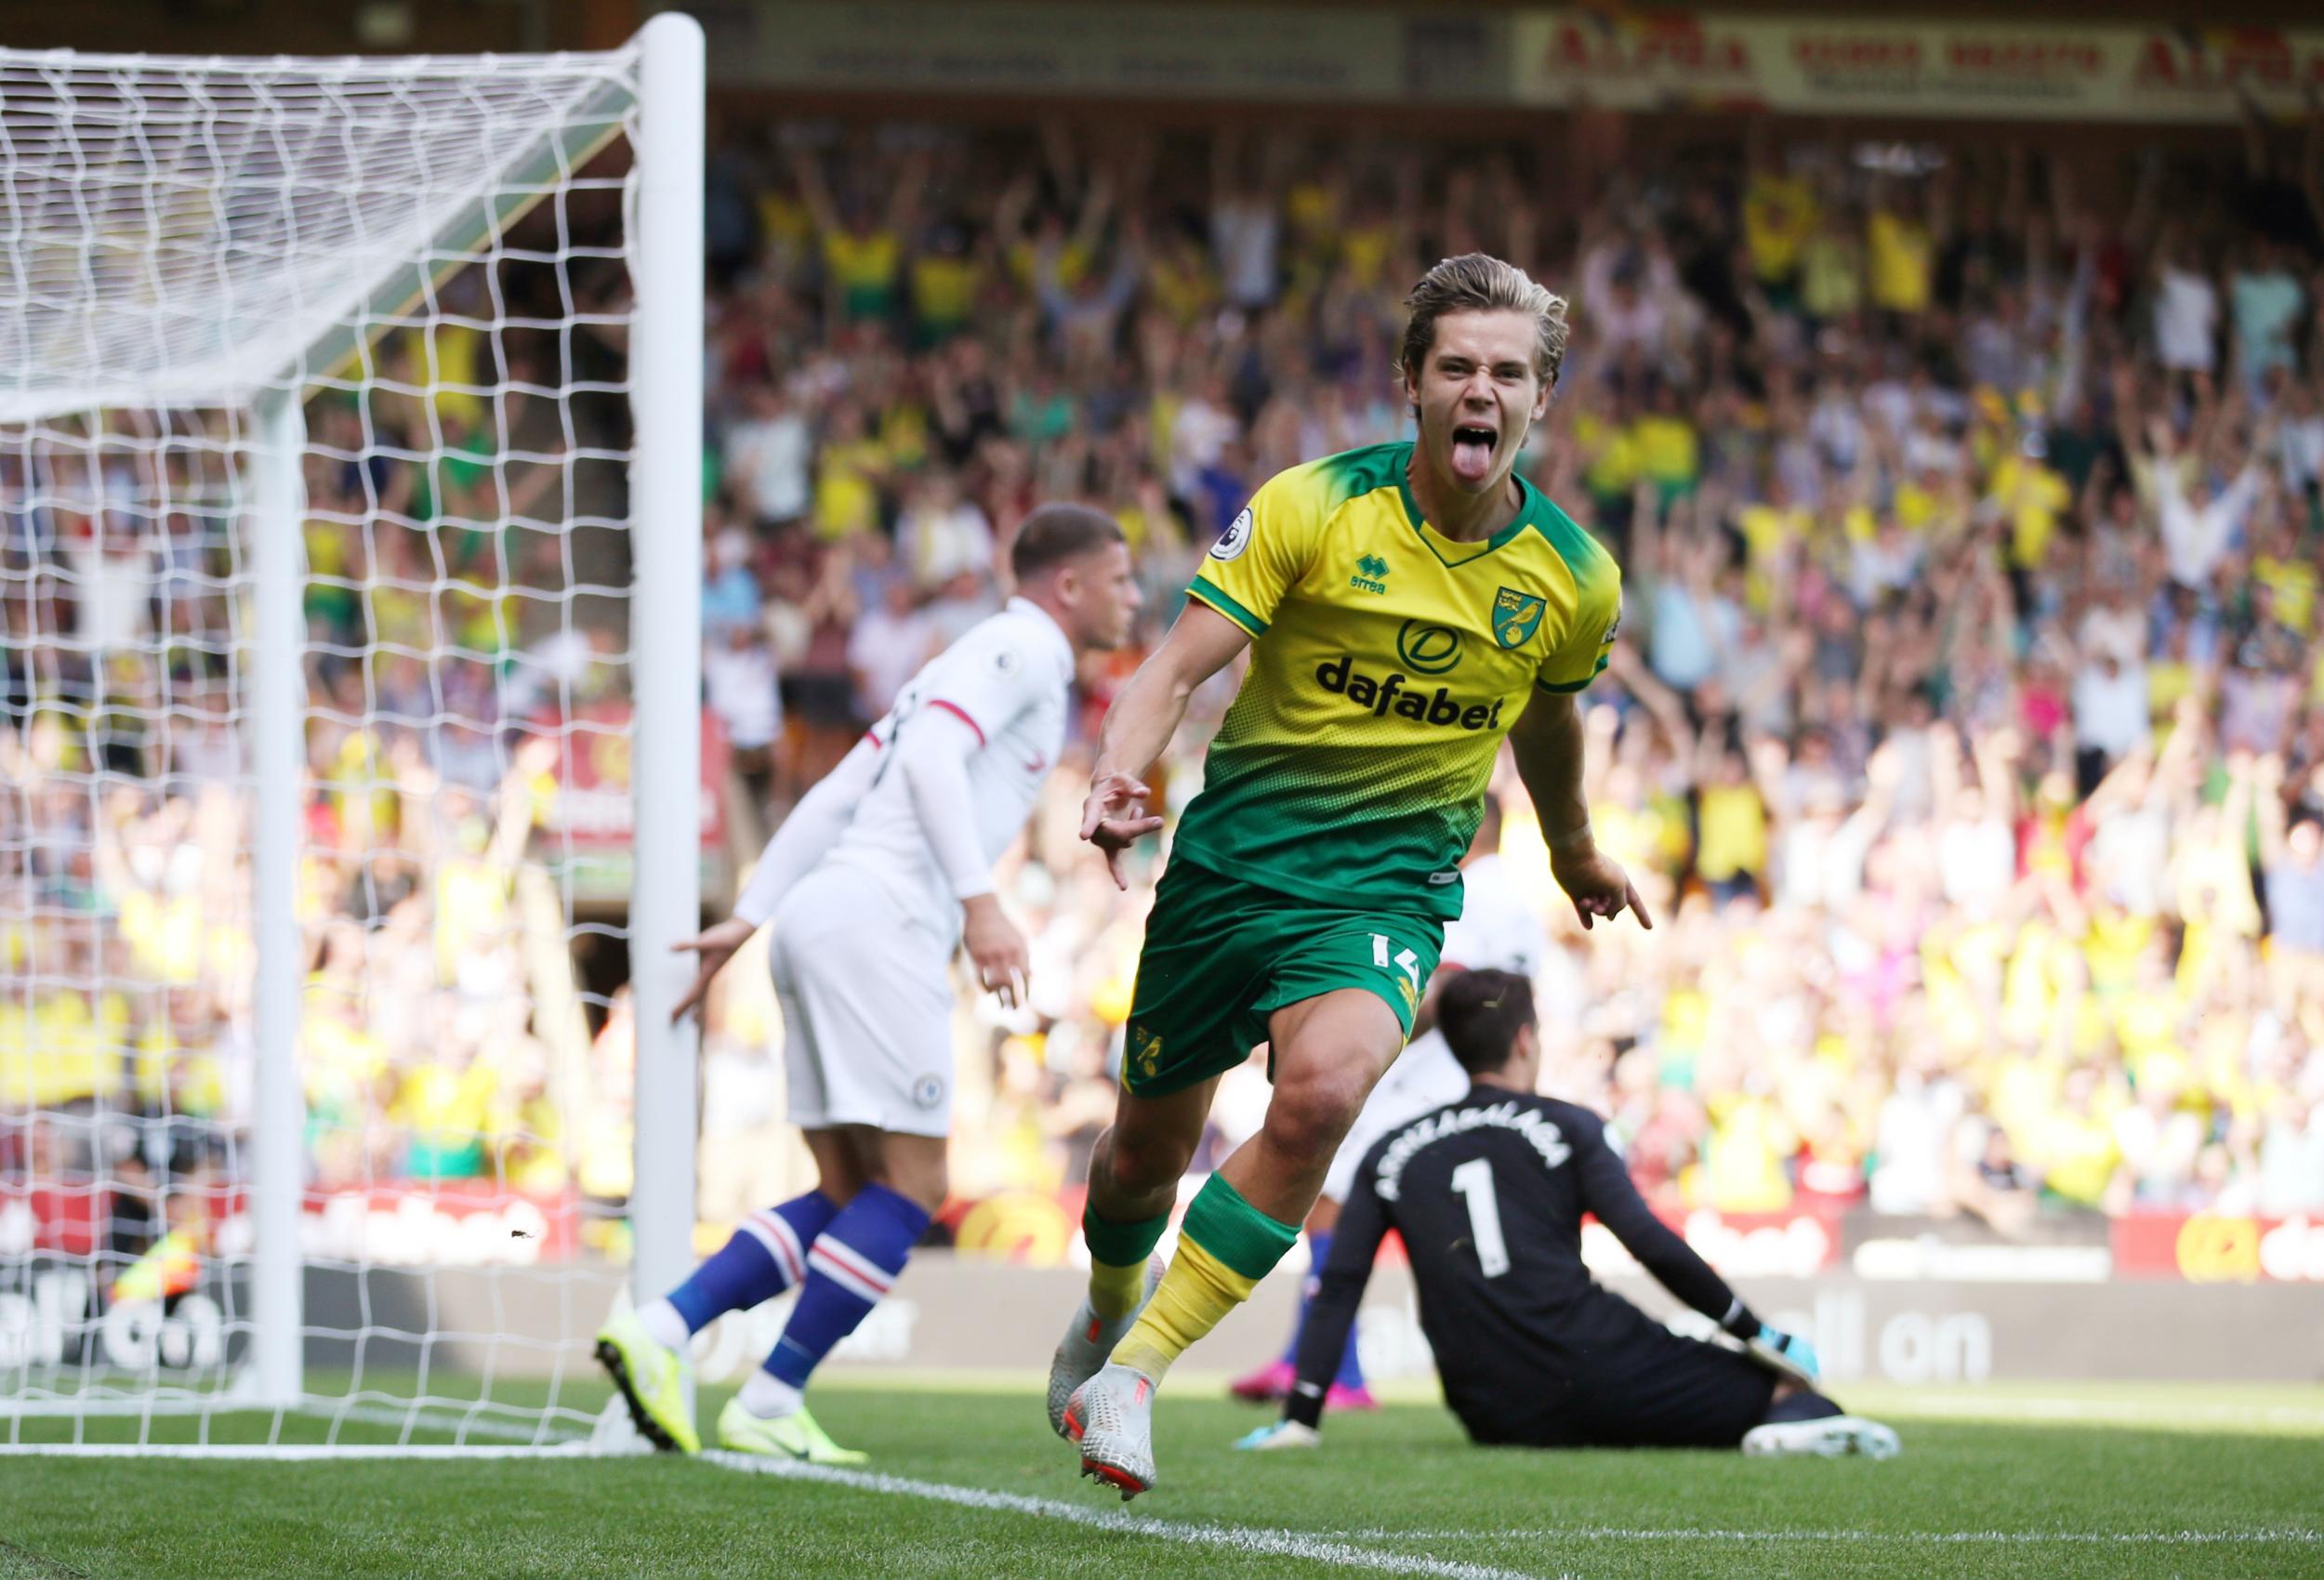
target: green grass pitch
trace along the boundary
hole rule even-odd
[[[1446,1413],[1411,1396],[1371,1415],[1330,1418],[1326,1448],[1311,1455],[1243,1455],[1225,1445],[1262,1416],[1221,1399],[1204,1378],[1174,1378],[1156,1416],[1162,1486],[1129,1507],[1076,1477],[1073,1453],[1048,1434],[1033,1382],[972,1386],[960,1379],[862,1381],[860,1375],[817,1387],[817,1415],[840,1441],[872,1451],[878,1475],[821,1481],[749,1474],[669,1458],[296,1462],[0,1458],[0,1580],[275,1576],[468,1580],[480,1576],[1032,1576],[1432,1574],[1460,1579],[1657,1576],[2324,1576],[2324,1388],[1847,1390],[1852,1404],[1895,1420],[1907,1449],[1894,1463],[1748,1461],[1734,1454],[1484,1451],[1468,1446]],[[91,1422],[91,1442],[125,1429]]]

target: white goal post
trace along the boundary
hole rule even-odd
[[[692,1266],[696,1047],[669,1013],[690,972],[670,946],[697,928],[706,822],[700,673],[704,37],[691,18],[665,12],[611,53],[383,59],[188,58],[0,50],[0,1449],[104,1443],[573,1443],[590,1430],[588,1340],[621,1273],[656,1293]],[[627,992],[601,968],[627,951]]]

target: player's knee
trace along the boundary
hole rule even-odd
[[[1307,1155],[1327,1154],[1338,1146],[1353,1125],[1363,1105],[1369,1085],[1360,1070],[1330,1069],[1311,1072],[1295,1080],[1277,1081],[1264,1124],[1274,1141],[1287,1151]]]
[[[1109,1130],[1093,1154],[1092,1172],[1102,1172],[1106,1183],[1118,1192],[1141,1192],[1176,1184],[1193,1160],[1194,1143],[1179,1137],[1159,1135],[1129,1136],[1117,1126]]]
[[[932,1215],[941,1208],[948,1193],[948,1166],[944,1148],[891,1141],[865,1162],[865,1172],[870,1180],[909,1199]]]
[[[945,1170],[940,1167],[932,1170],[914,1170],[897,1174],[885,1182],[889,1189],[911,1200],[932,1217],[943,1207],[948,1193],[948,1178]]]
[[[841,1166],[826,1165],[818,1168],[817,1192],[836,1205],[844,1206],[860,1192],[866,1181],[865,1172],[852,1164]]]

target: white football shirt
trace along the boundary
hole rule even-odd
[[[1462,867],[1463,908],[1460,917],[1446,926],[1441,962],[1471,969],[1501,969],[1530,978],[1538,974],[1548,951],[1548,936],[1538,910],[1512,876],[1501,856],[1490,853]]]
[[[1461,916],[1446,926],[1441,961],[1447,968],[1509,970],[1530,980],[1538,973],[1548,949],[1547,933],[1539,915],[1497,853],[1481,858],[1462,867],[1463,908]],[[1407,1047],[1372,1094],[1385,1111],[1421,1113],[1465,1096],[1471,1084],[1438,1030],[1433,1028]]]
[[[1031,601],[1016,597],[999,612],[982,621],[905,682],[890,710],[868,732],[877,751],[872,780],[825,862],[865,872],[920,915],[947,917],[957,930],[961,914],[912,802],[904,776],[887,770],[894,744],[931,710],[949,713],[973,731],[977,744],[966,761],[973,826],[988,863],[1001,856],[1026,821],[1063,744],[1068,699],[1075,670],[1072,645],[1050,615]]]

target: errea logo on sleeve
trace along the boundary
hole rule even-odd
[[[1254,528],[1254,517],[1251,509],[1247,506],[1224,530],[1209,550],[1209,558],[1223,562],[1236,560],[1248,546]]]

